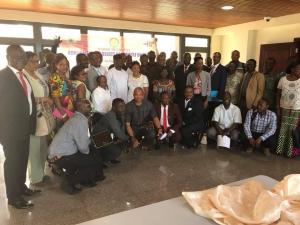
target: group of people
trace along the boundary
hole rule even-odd
[[[30,189],[25,185],[27,165],[31,184],[39,186],[49,179],[44,171],[47,158],[55,174],[63,174],[64,178],[61,186],[63,190],[71,194],[80,193],[82,186],[93,186],[105,178],[102,170],[110,164],[118,164],[122,150],[128,148],[136,148],[160,149],[161,145],[166,144],[171,147],[178,143],[188,149],[197,147],[200,143],[206,144],[207,136],[209,143],[226,136],[232,141],[232,145],[246,146],[248,154],[261,147],[265,155],[270,155],[271,151],[291,157],[300,154],[300,150],[293,137],[298,124],[300,112],[300,61],[296,58],[291,59],[286,72],[275,71],[276,62],[273,57],[266,60],[264,73],[256,72],[256,61],[250,58],[246,64],[239,61],[240,53],[236,50],[232,52],[232,60],[225,67],[221,63],[221,53],[215,52],[212,58],[206,58],[206,66],[200,53],[196,54],[191,64],[191,53],[184,53],[182,62],[178,62],[178,54],[174,50],[168,60],[164,51],[157,55],[154,51],[140,55],[140,62],[132,61],[132,57],[123,53],[112,56],[114,63],[107,69],[102,65],[103,57],[99,51],[90,52],[86,55],[81,53],[76,56],[77,65],[71,68],[65,55],[54,51],[44,50],[39,56],[32,52],[25,52],[19,45],[12,45],[7,48],[8,67],[0,71],[0,103],[3,109],[0,114],[0,142],[3,146],[6,159],[4,165],[4,173],[8,203],[16,208],[28,208],[34,205],[23,198],[37,194],[41,191]]]

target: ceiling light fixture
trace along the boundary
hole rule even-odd
[[[230,10],[231,10],[235,7],[228,5],[224,6],[220,8],[227,11]]]

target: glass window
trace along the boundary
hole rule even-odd
[[[45,39],[55,39],[60,36],[61,40],[70,40],[77,41],[81,40],[81,36],[80,29],[61,28],[57,27],[52,27],[42,26],[41,28],[42,34],[42,38]]]
[[[200,53],[202,58],[203,58],[203,63],[205,63],[205,60],[207,56],[207,53],[203,52],[199,52]],[[192,57],[191,63],[193,63],[193,58],[194,60],[195,55],[197,52],[189,52],[191,55],[191,59]]]
[[[185,37],[185,46],[192,47],[208,47],[208,38],[201,38],[189,37]]]
[[[70,69],[74,66],[76,65],[76,55],[79,53],[83,52],[87,52],[87,44],[86,35],[81,35],[80,29],[63,28],[57,27],[52,27],[42,26],[41,28],[42,34],[42,38],[52,40],[57,38],[59,36],[62,41],[62,42],[57,50],[57,53],[63,53],[68,59],[70,63]]]
[[[6,50],[8,46],[9,45],[0,45],[0,69],[2,69],[7,66],[6,51]],[[22,47],[24,50],[25,51],[32,51],[32,52],[34,51],[34,47],[32,46],[26,46],[22,45]]]
[[[88,51],[99,51],[101,52],[103,56],[103,60],[102,65],[108,68],[112,63],[113,65],[113,56],[121,51],[121,41],[120,32],[112,31],[111,31],[110,31],[88,30]]]
[[[124,47],[121,46],[121,51],[123,51],[127,54],[129,54],[132,56],[133,60],[138,60],[139,62],[140,55],[146,53],[151,50],[156,50],[156,46],[154,38],[151,37],[151,34],[143,33],[128,33],[124,32]]]
[[[157,38],[156,44],[157,48],[157,52],[165,52],[168,59],[170,56],[172,51],[177,51],[175,52],[179,53],[180,45],[179,38],[178,36],[166,35],[155,35],[156,40]]]
[[[0,24],[0,28],[1,32],[0,33],[0,37],[5,37],[22,38],[33,38],[33,26],[31,25],[12,24],[11,24]]]

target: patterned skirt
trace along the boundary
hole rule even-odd
[[[276,153],[279,154],[283,154],[287,156],[288,157],[293,157],[300,154],[300,152],[296,150],[298,149],[293,148],[293,131],[297,126],[300,115],[300,110],[296,110],[282,109],[281,125]]]

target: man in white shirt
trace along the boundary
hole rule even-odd
[[[234,141],[238,141],[240,132],[238,130],[238,126],[243,123],[242,122],[241,112],[239,108],[231,103],[231,96],[229,92],[225,92],[224,98],[223,100],[223,104],[220,105],[215,109],[212,120],[213,126],[208,129],[207,132],[208,137],[215,140],[218,134],[219,135],[223,136],[225,135],[229,137]]]
[[[102,55],[99,51],[94,51],[96,52],[90,52],[88,55],[89,60],[90,64],[88,71],[88,80],[87,87],[92,93],[97,86],[96,78],[101,75],[106,75],[107,71],[107,69],[103,66],[101,64],[103,60],[103,56]]]
[[[107,81],[109,90],[110,90],[111,96],[112,99],[119,98],[123,99],[126,103],[127,102],[128,94],[128,73],[122,69],[123,62],[122,60],[122,56],[119,54],[115,55],[114,56],[114,67],[109,70],[106,77],[107,77]]]
[[[103,115],[110,111],[112,106],[112,99],[110,93],[110,92],[107,87],[107,79],[105,76],[101,75],[102,76],[97,77],[96,82],[97,80],[98,87],[93,91],[92,96],[92,101],[94,109],[94,111],[99,113]]]

